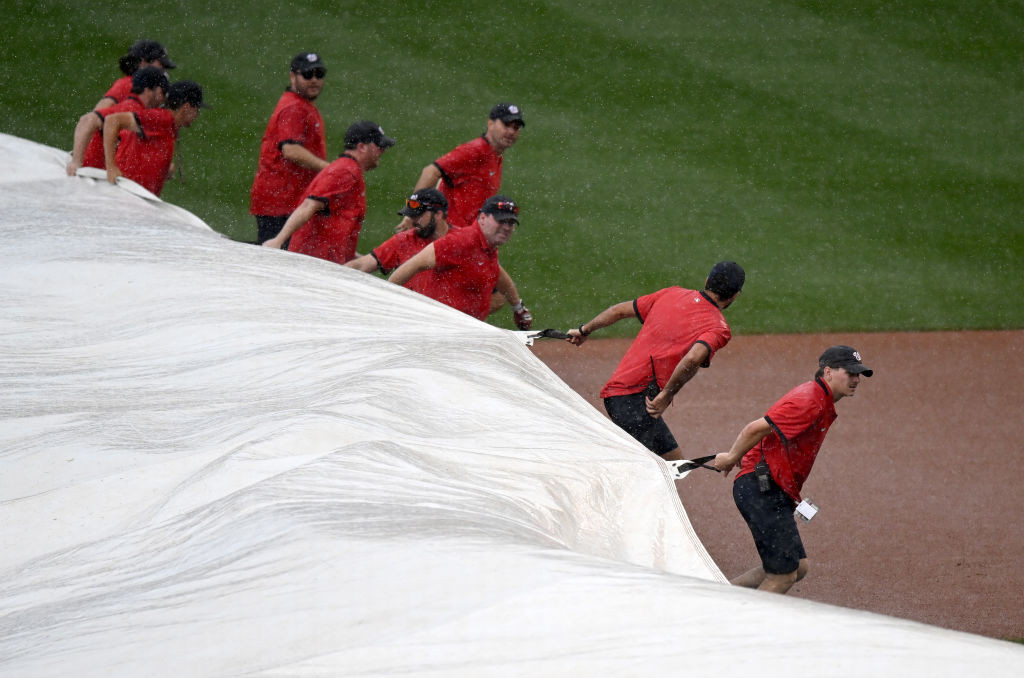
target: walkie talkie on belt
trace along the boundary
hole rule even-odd
[[[766,493],[770,491],[771,487],[771,476],[770,469],[765,460],[762,451],[762,456],[759,462],[755,465],[754,470],[755,475],[758,481],[758,488],[761,493]]]

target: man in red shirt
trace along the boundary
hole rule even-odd
[[[827,349],[819,358],[819,367],[813,379],[791,390],[773,404],[764,416],[747,424],[741,431],[728,452],[719,453],[712,463],[727,476],[737,463],[742,464],[733,486],[734,500],[750,529],[762,564],[732,580],[733,585],[783,593],[808,573],[807,557],[797,528],[794,511],[808,506],[801,498],[800,491],[811,470],[826,434],[836,418],[835,403],[845,397],[853,397],[862,376],[871,377],[874,372],[863,364],[860,354],[853,347],[838,345]],[[812,506],[811,518],[817,508]]]
[[[433,187],[416,191],[407,199],[406,204],[397,214],[412,219],[413,228],[394,235],[369,253],[348,262],[346,266],[369,273],[378,270],[384,275],[388,275],[400,265],[430,244],[449,233],[450,227],[447,221],[448,202],[441,192]],[[418,274],[405,283],[405,287],[423,294],[430,274],[425,271]]]
[[[459,146],[424,168],[414,190],[430,187],[439,187],[449,201],[449,222],[457,228],[469,226],[475,223],[480,208],[486,199],[496,194],[500,189],[503,160],[503,153],[515,144],[525,123],[520,108],[513,103],[498,103],[490,112],[486,130],[480,137]],[[411,223],[405,218],[395,230],[399,231],[411,228]]]
[[[627,318],[636,318],[644,325],[600,393],[610,419],[653,452],[669,460],[684,458],[677,443],[661,416],[678,392],[697,372],[700,367],[709,367],[713,355],[728,343],[732,334],[722,312],[739,296],[745,281],[745,271],[735,262],[723,261],[715,264],[707,277],[703,291],[672,287],[609,307],[591,320],[568,332],[568,341],[579,347],[593,331]]]
[[[168,90],[165,108],[146,109],[140,112],[118,112],[105,117],[103,132],[104,149],[108,180],[115,184],[117,176],[124,176],[139,184],[154,194],[159,196],[172,167],[175,145],[179,130],[193,124],[202,108],[210,108],[203,100],[203,91],[200,85],[192,81],[184,80],[173,83]],[[118,143],[121,130],[134,131]]]
[[[349,127],[345,136],[345,152],[317,175],[304,192],[305,196],[287,219],[280,232],[262,244],[267,247],[280,248],[290,239],[288,250],[343,264],[355,257],[358,238],[366,211],[366,203],[364,173],[377,167],[385,151],[397,142],[388,136],[376,122],[360,120]]]
[[[289,73],[290,85],[284,92],[270,118],[261,143],[259,162],[250,193],[250,213],[255,216],[257,223],[257,245],[277,236],[295,206],[301,202],[305,189],[321,170],[327,167],[324,122],[314,103],[323,88],[326,69],[319,55],[314,52],[302,52],[292,59]]]
[[[137,70],[131,77],[133,83],[131,93],[120,102],[101,110],[93,110],[81,116],[74,132],[72,156],[65,169],[69,176],[74,176],[79,167],[105,168],[102,132],[105,117],[110,114],[120,112],[135,112],[157,107],[164,103],[170,83],[165,71],[155,67],[144,67]]]
[[[125,76],[115,81],[104,96],[97,103],[93,108],[98,110],[120,103],[131,93],[133,85],[132,76],[138,69],[148,67],[157,67],[164,71],[176,68],[176,64],[168,57],[166,49],[161,43],[150,40],[138,40],[129,50],[127,54],[119,59],[119,66]]]
[[[490,313],[492,291],[497,288],[519,311],[526,311],[513,282],[500,266],[498,260],[498,248],[510,239],[518,224],[519,207],[512,199],[497,194],[485,201],[473,225],[452,230],[448,235],[428,245],[397,268],[388,279],[392,282],[403,285],[422,272],[431,272],[424,283],[422,294],[484,321]]]

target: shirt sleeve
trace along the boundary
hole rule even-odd
[[[306,191],[306,197],[325,203],[325,208],[322,213],[327,215],[338,206],[337,201],[352,193],[355,189],[357,182],[356,176],[351,169],[343,166],[335,167],[330,166],[318,174],[310,184]]]
[[[337,169],[334,165],[330,165],[316,175],[305,191],[306,197],[315,198],[327,198],[336,192],[336,186],[344,182],[344,176]]]
[[[479,162],[479,154],[474,147],[472,142],[459,146],[435,161],[434,163],[441,171],[447,183],[452,184],[461,176],[467,173],[474,163]]]
[[[119,102],[131,93],[131,77],[126,78],[121,78],[115,81],[105,94],[104,97],[113,99],[115,102]]]
[[[284,143],[296,143],[307,147],[309,143],[307,136],[307,117],[304,111],[298,106],[289,106],[280,112],[278,119],[277,132],[277,146],[279,150]]]
[[[667,288],[639,297],[634,302],[634,310],[637,312],[640,322],[643,323],[647,317],[650,310],[662,295],[666,292]]]
[[[385,274],[389,273],[400,265],[400,257],[398,243],[395,236],[387,240],[377,247],[371,253],[377,261],[379,267]]]
[[[717,352],[726,346],[731,338],[731,332],[727,325],[722,326],[705,332],[699,336],[695,343],[702,343],[708,347],[709,353],[707,360],[702,365],[702,367],[709,367],[712,359]]]

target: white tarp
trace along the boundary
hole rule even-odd
[[[693,533],[665,467],[599,414],[532,356],[521,335],[489,326],[369,275],[306,257],[230,242],[178,207],[141,198],[105,182],[64,176],[62,151],[0,134],[0,538],[0,676],[316,676],[653,675],[667,670],[695,675],[1020,675],[1024,647],[904,621],[729,587]]]

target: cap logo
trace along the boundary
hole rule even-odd
[[[508,107],[508,111],[512,114],[518,114],[519,112],[519,108],[515,105],[511,105]]]
[[[862,360],[861,356],[858,351],[854,351],[852,354],[854,358],[855,359],[859,362],[863,361]]]
[[[311,63],[315,62],[319,60],[318,55],[315,53],[310,53],[306,55],[306,60]]]

